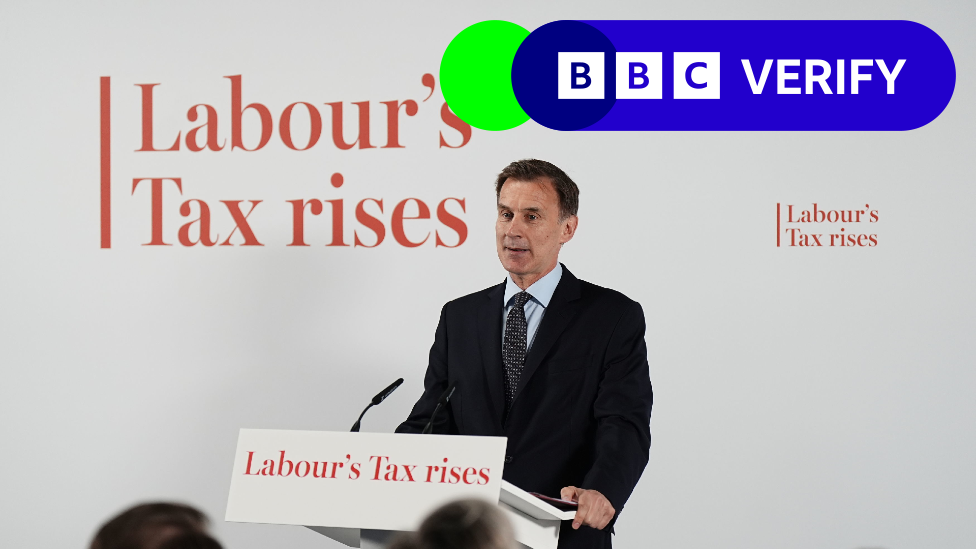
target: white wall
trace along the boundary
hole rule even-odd
[[[623,291],[644,305],[655,401],[651,462],[618,524],[617,547],[964,548],[976,543],[975,401],[973,151],[976,108],[971,69],[976,55],[970,2],[825,2],[800,7],[753,1],[653,4],[393,3],[251,2],[63,3],[7,2],[0,6],[0,331],[1,546],[8,547],[83,547],[102,520],[139,500],[176,499],[199,506],[215,519],[217,536],[231,549],[332,547],[332,542],[304,529],[222,522],[237,431],[240,427],[345,430],[374,392],[402,375],[404,386],[364,420],[364,431],[392,431],[418,396],[439,308],[445,301],[503,280],[493,247],[493,177],[511,159],[539,156],[565,168],[582,188],[579,232],[561,258],[578,277]],[[496,17],[531,28],[562,18],[911,19],[938,31],[953,51],[958,73],[955,97],[940,118],[922,129],[903,133],[558,133],[532,123],[503,133],[476,131],[470,143],[457,151],[437,148],[439,130],[456,144],[459,135],[439,121],[440,89],[400,126],[403,149],[338,150],[330,143],[325,103],[359,101],[372,100],[374,144],[384,144],[385,116],[379,101],[425,98],[421,75],[436,72],[449,39],[469,24]],[[260,151],[140,153],[140,83],[157,83],[155,127],[159,145],[191,127],[184,114],[195,103],[211,103],[221,114],[220,139],[229,138],[229,83],[223,76],[243,74],[245,103],[261,101],[277,116],[288,103],[306,101],[322,107],[326,132],[317,146],[303,153],[285,149],[277,135]],[[446,196],[466,199],[468,239],[460,248],[402,248],[391,237],[376,249],[326,247],[327,216],[307,221],[307,248],[290,247],[290,199],[383,198],[387,215],[402,198],[419,197],[432,207]],[[131,194],[133,177],[182,177],[184,196],[165,195],[167,241],[175,242],[180,200],[202,197],[213,206],[215,232],[225,235],[232,226],[219,200],[262,199],[252,221],[263,247],[140,246],[150,238],[148,181]],[[868,203],[881,212],[876,248],[801,250],[774,247],[777,203],[852,208]],[[99,82],[112,76],[113,248],[99,249]],[[347,202],[346,239],[358,227]],[[328,185],[334,171],[346,176],[341,190]]]

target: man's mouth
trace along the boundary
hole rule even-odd
[[[525,252],[529,250],[526,248],[506,247],[507,250],[511,252]]]

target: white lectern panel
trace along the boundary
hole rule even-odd
[[[241,429],[239,437],[225,519],[229,521],[386,530],[412,530],[437,506],[460,498],[473,497],[498,502],[507,440],[501,437],[484,437],[268,430]]]

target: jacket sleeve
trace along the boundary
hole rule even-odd
[[[610,502],[618,516],[638,481],[647,463],[651,439],[650,420],[653,398],[644,336],[646,328],[643,312],[639,304],[631,301],[618,320],[610,339],[604,361],[604,370],[593,409],[597,425],[595,437],[595,459],[580,488],[599,490]]]
[[[447,351],[448,347],[447,334],[447,304],[442,309],[433,344],[430,350],[428,366],[424,380],[424,392],[416,403],[407,419],[396,429],[396,433],[421,433],[430,419],[439,398],[448,385]],[[432,432],[438,434],[457,433],[450,404],[440,410]]]

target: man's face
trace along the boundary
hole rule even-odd
[[[548,179],[542,179],[529,182],[509,179],[504,183],[498,198],[498,216],[496,222],[496,240],[498,255],[503,267],[514,276],[514,280],[524,289],[556,266],[561,245],[573,237],[578,221],[575,215],[561,221],[558,195]]]

